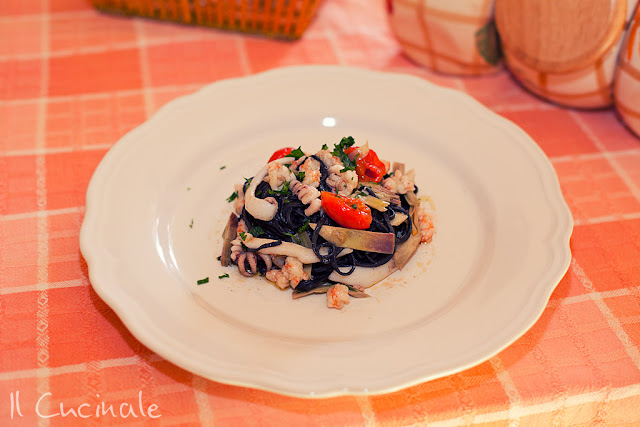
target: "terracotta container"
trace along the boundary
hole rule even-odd
[[[633,15],[637,0],[496,0],[495,17],[507,65],[515,76],[531,91],[546,99],[562,105],[581,108],[601,108],[613,105],[613,85],[618,58],[624,38],[624,31]]]
[[[615,104],[620,116],[628,126],[636,135],[640,136],[640,5],[639,5],[634,16],[629,25],[618,63],[614,85],[614,94]]]
[[[493,0],[386,0],[391,28],[407,56],[419,64],[441,73],[464,75],[475,75],[493,72],[500,68],[500,49],[493,20]]]

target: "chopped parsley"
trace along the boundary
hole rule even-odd
[[[291,151],[292,152],[288,154],[284,157],[294,157],[292,158],[298,159],[304,156],[305,154],[301,149],[301,147],[298,147],[298,148]]]
[[[217,277],[220,279],[227,278],[229,278],[230,277],[228,273],[226,273]]]
[[[259,236],[266,233],[265,232],[260,226],[256,226],[249,230],[249,233],[253,235],[254,236]]]
[[[301,243],[300,239],[296,235],[289,233],[283,233],[287,236],[291,237],[293,241],[298,244],[302,244]]]
[[[273,195],[275,194],[284,195],[288,194],[289,190],[290,183],[289,181],[285,181],[281,189],[279,190],[269,190],[269,194]]]
[[[295,173],[297,179],[301,182],[303,181],[305,176],[305,172],[304,171],[300,171],[300,172]]]
[[[354,159],[352,162],[353,165],[347,166],[340,170],[340,173],[342,173],[350,170],[353,171],[356,169],[355,163],[360,154],[358,152],[354,158]]]
[[[239,192],[235,191],[226,199],[228,201],[226,202],[231,202],[237,198],[238,197],[238,193]]]
[[[221,260],[221,256],[219,256],[216,258],[219,262]]]
[[[345,150],[354,145],[356,141],[350,136],[348,137],[343,137],[339,143],[334,145],[334,150],[330,153],[334,156],[338,157],[342,161],[344,168],[340,171],[341,173],[350,170],[355,170],[355,161],[357,157],[351,160],[345,152]]]
[[[226,165],[224,165],[220,167],[220,170],[224,170],[226,167]]]
[[[240,232],[239,235],[243,241],[246,240],[246,233],[244,232]]]
[[[362,292],[360,291],[351,285],[345,284],[345,285],[350,291],[357,292]]]
[[[201,285],[209,282],[209,277],[206,277],[206,278],[198,280],[197,283],[199,285]]]
[[[328,150],[328,148],[327,144],[323,144],[322,148],[320,149],[324,150]]]
[[[297,233],[300,233],[305,231],[310,228],[309,223],[309,219],[306,219],[303,225],[299,228],[298,227]]]
[[[187,191],[190,191],[191,189],[191,187],[187,187]]]
[[[352,204],[351,207],[355,210],[359,209],[358,208],[356,204]]]
[[[194,221],[195,220],[191,219],[191,223],[189,225],[190,228],[193,228]]]

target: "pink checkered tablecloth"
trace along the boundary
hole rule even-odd
[[[99,13],[85,0],[0,0],[0,425],[66,425],[105,424],[258,426],[318,425],[357,426],[438,425],[640,425],[640,140],[626,129],[611,110],[581,111],[559,108],[528,94],[505,70],[485,77],[462,78],[437,75],[408,61],[389,29],[383,0],[325,0],[301,40],[293,42]],[[520,339],[488,361],[470,369],[389,394],[308,400],[208,381],[172,365],[140,344],[92,289],[78,243],[88,181],[104,154],[121,136],[142,123],[167,102],[218,80],[297,64],[338,64],[410,74],[466,92],[528,132],[546,153],[557,172],[563,193],[575,219],[571,267],[556,289],[539,321]],[[43,395],[50,415],[64,408],[124,402],[156,410],[145,416],[82,418],[71,415],[46,418],[36,412],[36,403]]]

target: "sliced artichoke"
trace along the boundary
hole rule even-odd
[[[311,264],[319,262],[321,261],[310,248],[305,248],[304,246],[289,242],[281,242],[271,239],[256,238],[248,237],[242,242],[246,247],[253,250],[257,250],[258,253],[265,254],[290,256],[298,259],[304,264]],[[337,256],[343,256],[353,252],[350,249],[345,249]]]
[[[411,257],[416,251],[420,243],[421,237],[421,233],[418,221],[418,210],[412,206],[409,212],[412,223],[412,234],[407,240],[399,245],[398,246],[393,257],[396,266],[400,269],[404,267]]]
[[[238,217],[233,213],[231,213],[228,221],[223,232],[222,236],[224,240],[223,243],[222,252],[220,258],[221,263],[223,266],[227,266],[231,265],[231,242],[235,239],[237,235]]]
[[[393,254],[395,249],[395,237],[394,233],[384,233],[330,226],[321,226],[319,233],[323,238],[339,247],[348,248],[365,251],[378,253]],[[316,224],[310,224],[311,228],[315,230],[317,226]]]
[[[405,222],[408,218],[408,216],[402,212],[397,212],[394,217],[390,222],[390,226],[391,225],[395,227]]]
[[[381,200],[398,205],[402,204],[401,203],[399,196],[394,192],[382,186],[382,185],[370,182],[361,182],[360,184],[364,186],[369,187],[373,192],[375,196]]]
[[[386,211],[386,207],[390,204],[388,201],[385,201],[373,196],[367,195],[363,196],[359,196],[358,199],[359,198],[368,206],[372,208],[382,212]]]

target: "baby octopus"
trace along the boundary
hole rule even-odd
[[[244,276],[249,277],[259,274],[258,263],[258,259],[261,259],[265,265],[266,271],[269,271],[273,265],[272,260],[270,255],[246,251],[243,247],[240,233],[245,233],[245,240],[253,238],[251,234],[247,233],[247,227],[244,221],[240,220],[238,224],[238,237],[231,242],[231,260],[237,263],[239,272]]]
[[[232,240],[231,259],[237,263],[239,272],[244,276],[249,277],[259,274],[258,263],[258,259],[261,259],[265,264],[265,268],[268,272],[272,266],[271,256],[266,254],[260,254],[258,253],[245,251],[241,246],[241,239]]]
[[[309,205],[304,212],[306,216],[310,216],[319,211],[322,205],[320,198],[319,200],[320,193],[317,189],[312,186],[304,184],[297,180],[293,180],[290,184],[290,189],[298,198],[303,204],[307,204]]]

